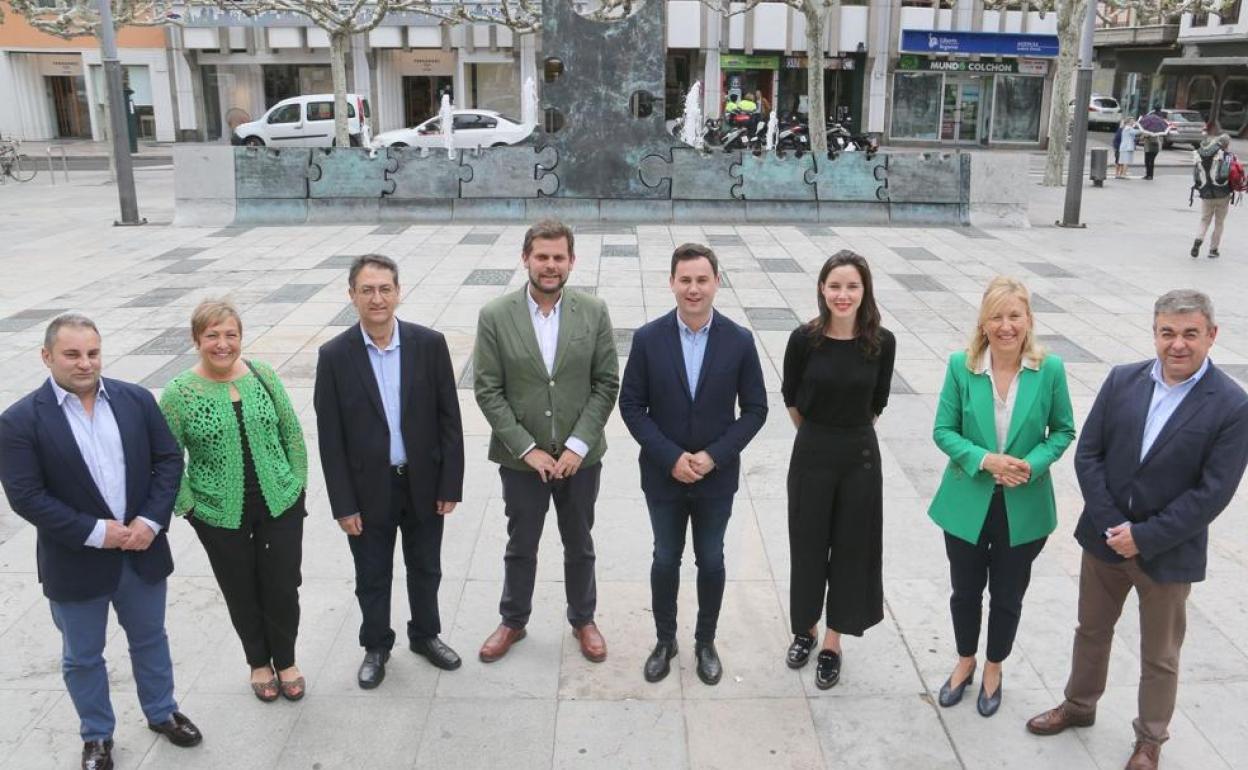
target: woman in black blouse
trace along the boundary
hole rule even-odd
[[[880,325],[880,314],[873,295],[871,273],[864,257],[845,249],[830,257],[820,271],[817,289],[818,316],[793,331],[785,352],[782,390],[786,406],[797,429],[787,481],[791,556],[790,613],[794,638],[785,658],[790,668],[804,667],[818,639],[818,620],[826,605],[826,632],[817,661],[815,681],[820,690],[831,688],[840,678],[842,633],[858,636],[883,619],[882,562],[882,473],[874,423],[888,402],[895,355],[895,337]]]

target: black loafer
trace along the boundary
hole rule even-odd
[[[987,694],[982,684],[979,693],[977,701],[977,709],[980,715],[984,717],[990,717],[997,713],[1002,699],[1003,681],[998,687],[995,693],[990,698]]]
[[[809,660],[811,652],[816,643],[815,637],[805,634],[796,634],[786,654],[786,663],[789,668],[794,669],[802,668]]]
[[[84,742],[81,764],[82,770],[112,770],[114,766],[111,755],[113,744],[111,739]]]
[[[815,682],[818,688],[823,690],[830,689],[838,683],[841,671],[841,654],[834,651],[828,650],[821,650],[817,656]]]
[[[647,682],[655,683],[665,678],[670,673],[670,660],[678,654],[678,646],[675,640],[669,641],[659,641],[646,661],[644,667],[644,677]]]
[[[705,685],[716,685],[722,677],[722,665],[713,642],[696,642],[695,647],[696,671],[698,676]]]
[[[952,677],[948,678],[945,683],[941,686],[938,696],[938,702],[940,706],[946,708],[951,707],[957,704],[962,700],[965,689],[973,682],[975,670],[973,667],[964,680],[956,687],[951,687]]]
[[[440,669],[448,671],[457,669],[463,664],[459,655],[437,637],[431,637],[426,639],[414,640],[409,643],[411,651],[426,658],[431,664]]]
[[[198,728],[182,712],[174,711],[166,722],[158,725],[149,723],[148,727],[153,731],[164,735],[170,742],[179,747],[192,747],[202,742],[203,737]]]
[[[358,686],[363,689],[373,689],[380,685],[385,676],[385,664],[388,660],[390,655],[389,651],[375,650],[368,650],[358,670]]]

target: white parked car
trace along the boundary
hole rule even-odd
[[[1116,130],[1123,118],[1119,102],[1112,97],[1098,94],[1092,94],[1087,110],[1087,116],[1089,129]],[[1069,105],[1073,113],[1074,103],[1072,99]]]
[[[534,129],[534,125],[523,125],[494,111],[484,110],[453,110],[452,134],[454,147],[458,149],[471,149],[481,147],[492,147],[516,144],[527,138]],[[383,132],[374,138],[373,145],[377,147],[414,147],[445,148],[445,139],[442,132],[440,116],[435,116],[414,127]]]
[[[329,147],[334,145],[334,109],[335,99],[333,94],[318,94],[293,97],[280,101],[257,120],[241,124],[232,132],[231,143],[235,145],[283,147],[300,146]],[[361,111],[365,120],[370,117],[368,99],[353,94],[346,94],[349,131],[352,146],[360,146],[363,128],[360,118]]]

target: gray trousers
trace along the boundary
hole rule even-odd
[[[564,551],[564,573],[568,621],[577,628],[593,621],[596,607],[595,551],[591,532],[594,520],[594,508],[599,488],[601,462],[591,466],[582,468],[570,478],[543,483],[535,471],[521,471],[500,467],[507,521],[508,541],[505,553],[505,573],[500,609],[503,624],[513,628],[524,628],[531,614],[537,564],[537,554],[547,512],[553,498]]]

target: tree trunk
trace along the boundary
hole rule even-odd
[[[346,91],[346,57],[349,51],[349,34],[344,31],[329,31],[331,47],[330,53],[332,82],[335,100],[334,114],[335,118],[335,144],[339,147],[350,147]]]
[[[801,7],[806,23],[806,38],[808,89],[808,120],[811,151],[818,156],[825,156],[828,150],[826,132],[826,124],[827,116],[824,101],[824,83],[825,55],[824,51],[825,5],[824,0],[804,0]]]
[[[1051,100],[1048,145],[1044,178],[1042,184],[1046,186],[1062,186],[1067,154],[1066,142],[1072,115],[1077,119],[1086,119],[1087,105],[1070,105],[1072,76],[1077,63],[1079,44],[1084,12],[1088,7],[1086,0],[1063,0],[1058,9],[1058,21],[1059,53]]]

